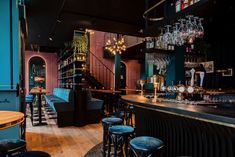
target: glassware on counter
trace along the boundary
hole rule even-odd
[[[153,102],[157,102],[157,96],[158,98],[157,94],[157,91],[159,84],[160,83],[156,82],[154,84],[154,97],[152,101]]]
[[[145,83],[145,80],[140,80],[141,90],[141,96],[145,96],[144,95],[143,87]]]

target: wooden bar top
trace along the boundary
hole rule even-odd
[[[0,111],[0,130],[8,128],[14,126],[23,122],[24,120],[24,114],[20,112],[12,111]]]

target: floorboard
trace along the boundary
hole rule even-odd
[[[48,125],[42,126],[32,126],[31,122],[29,118],[27,118],[26,138],[27,144],[27,149],[30,150],[36,150],[45,151],[49,153],[52,157],[83,157],[92,147],[96,145],[102,141],[102,125],[101,123],[97,124],[93,124],[87,125],[83,127],[76,127],[72,126],[70,127],[58,128],[55,122],[55,120],[46,118],[47,120]]]

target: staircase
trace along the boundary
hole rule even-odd
[[[90,52],[88,58],[87,63],[87,67],[88,67],[83,79],[82,80],[80,84],[84,88],[94,87],[98,89],[109,89],[115,87],[113,86],[114,82],[114,73],[110,68],[105,65],[101,59],[97,57],[94,53]]]
[[[98,81],[95,77],[91,75],[89,71],[85,71],[87,72],[83,75],[83,79],[82,79],[80,84],[83,88],[87,88],[91,87],[95,88],[94,87],[98,89],[102,89],[104,87],[103,84]]]

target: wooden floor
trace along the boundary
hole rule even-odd
[[[103,132],[101,123],[97,124],[93,124],[87,125],[83,127],[70,127],[58,128],[54,120],[47,120],[48,124],[49,125],[43,126],[35,126],[33,127],[29,118],[27,118],[27,126],[26,133],[27,149],[30,150],[39,150],[48,152],[52,157],[83,157],[87,152],[89,150],[94,146],[101,142],[102,142],[102,134]]]

